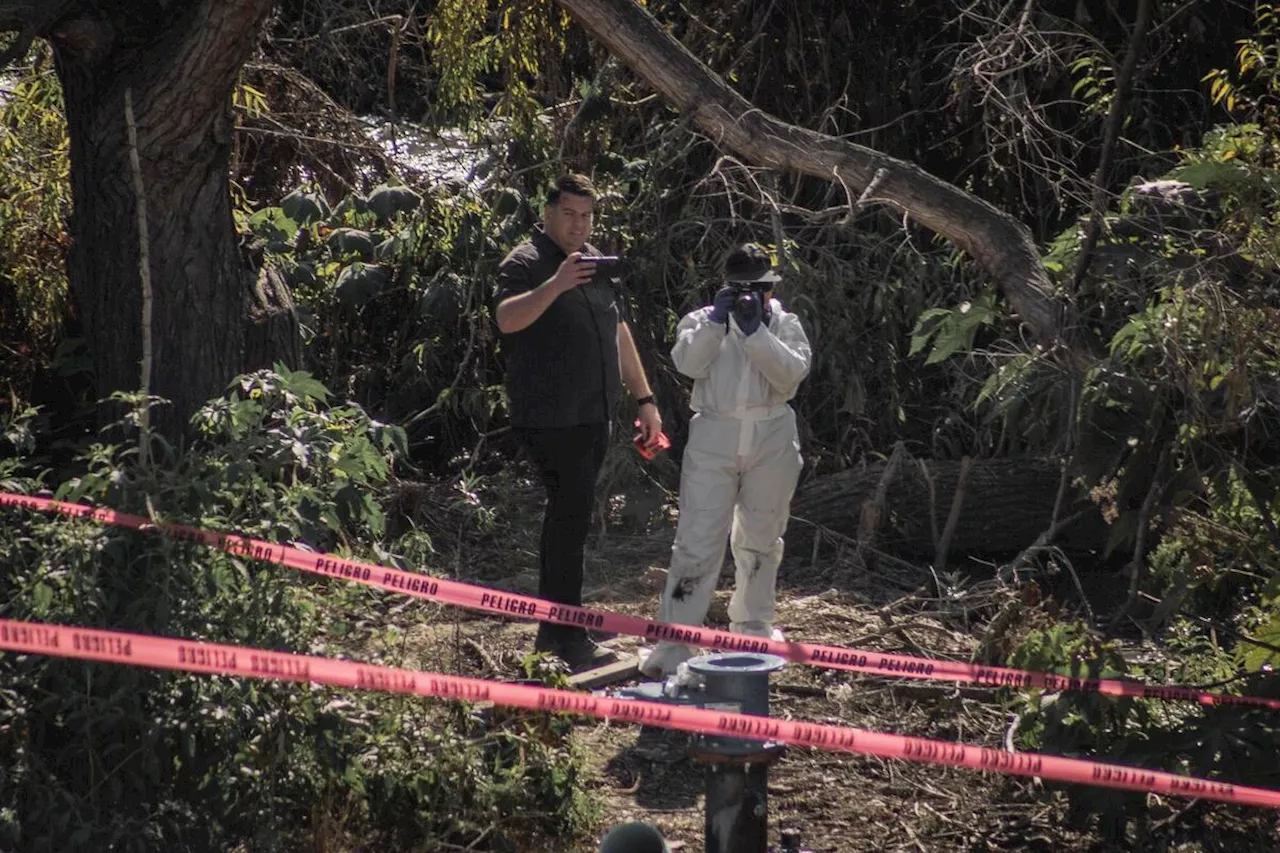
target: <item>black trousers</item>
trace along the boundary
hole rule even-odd
[[[584,549],[595,501],[596,486],[609,442],[610,426],[607,422],[563,428],[522,428],[518,432],[521,443],[539,471],[545,489],[546,499],[540,546],[539,597],[564,604],[581,605],[584,568]],[[584,629],[544,622],[540,624],[539,637],[542,642],[565,642],[585,633]]]

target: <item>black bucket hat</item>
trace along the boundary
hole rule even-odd
[[[758,243],[745,243],[731,250],[725,258],[723,268],[725,280],[733,282],[774,282],[781,281],[781,277],[773,266],[770,256]]]

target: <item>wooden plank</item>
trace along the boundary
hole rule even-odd
[[[584,689],[591,689],[625,680],[638,675],[640,662],[639,658],[635,656],[630,656],[610,664],[574,674],[569,677],[570,687]]]

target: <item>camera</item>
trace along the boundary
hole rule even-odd
[[[734,291],[735,297],[733,309],[734,316],[741,322],[756,313],[756,305],[760,306],[763,318],[767,321],[768,315],[768,305],[764,297],[770,288],[771,282],[737,282],[731,281],[725,283]]]
[[[744,306],[743,299],[749,300],[754,297],[755,301],[763,303],[765,293],[769,291],[769,284],[760,282],[737,282],[731,281],[725,283],[735,292],[735,306]]]

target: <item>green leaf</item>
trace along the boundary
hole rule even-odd
[[[388,220],[401,212],[411,212],[417,209],[422,203],[422,196],[405,186],[395,186],[384,184],[374,189],[368,197],[367,202],[369,208],[382,220]]]
[[[972,333],[967,334],[965,329],[952,325],[939,334],[935,340],[933,349],[925,361],[926,365],[936,364],[948,358],[960,350],[969,348],[965,345],[972,341]]]
[[[269,241],[287,242],[294,239],[298,230],[298,223],[291,218],[279,207],[267,207],[252,215],[249,219],[249,224],[254,233]]]
[[[1095,77],[1090,76],[1084,76],[1073,87],[1071,93],[1073,97],[1078,95],[1081,89],[1097,82]]]
[[[1251,644],[1241,644],[1240,648],[1243,666],[1248,670],[1255,672],[1262,670],[1264,666],[1280,667],[1280,653],[1264,647]],[[1280,609],[1269,622],[1259,629],[1255,630],[1250,636],[1263,643],[1273,646],[1280,647]]]
[[[338,228],[331,233],[326,241],[328,246],[340,255],[357,254],[363,261],[369,261],[374,257],[375,245],[371,234],[364,230],[349,228]]]
[[[908,355],[913,356],[922,351],[939,328],[945,319],[951,315],[951,310],[943,308],[931,308],[921,314],[912,333],[911,344]]]
[[[1225,188],[1232,189],[1247,189],[1254,181],[1249,168],[1234,162],[1201,161],[1189,164],[1174,170],[1171,174],[1171,178],[1184,181],[1197,189]]]
[[[524,202],[524,197],[517,188],[508,187],[501,190],[494,202],[493,209],[495,216],[504,217],[516,213]]]
[[[292,221],[301,225],[309,225],[323,220],[329,216],[329,209],[322,196],[316,193],[307,192],[302,188],[297,188],[282,199],[280,206],[286,216]]]
[[[47,613],[50,609],[53,603],[54,596],[52,588],[43,582],[37,582],[33,589],[33,599],[36,611],[42,613]]]
[[[323,402],[327,400],[330,394],[326,386],[307,371],[293,371],[281,362],[277,362],[272,369],[280,376],[282,387],[287,391],[306,400]]]
[[[355,262],[342,271],[337,280],[334,291],[339,301],[348,308],[359,308],[381,294],[390,278],[382,266]]]
[[[1111,526],[1111,530],[1103,554],[1104,558],[1110,556],[1114,550],[1131,542],[1136,532],[1138,512],[1128,512],[1122,514]]]
[[[400,235],[393,235],[377,245],[374,250],[374,259],[382,263],[394,263],[402,252],[406,244],[405,240]]]

